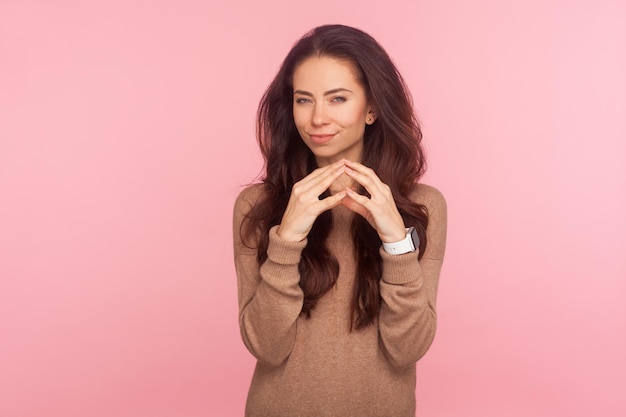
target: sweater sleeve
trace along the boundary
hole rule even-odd
[[[383,262],[383,275],[380,285],[382,302],[379,320],[380,343],[387,358],[393,366],[401,367],[414,365],[426,352],[432,343],[436,331],[437,317],[435,308],[438,283],[445,250],[447,219],[447,212],[445,200],[439,191],[431,187],[420,185],[419,202],[427,207],[429,215],[429,224],[426,232],[428,241],[426,251],[419,262],[416,253],[397,255],[389,255],[381,248],[381,254]]]
[[[281,239],[276,233],[276,226],[269,231],[268,259],[261,265],[257,262],[256,242],[243,241],[240,231],[243,219],[253,205],[253,199],[250,195],[255,188],[243,190],[235,203],[233,221],[233,236],[235,265],[238,285],[239,322],[242,339],[246,347],[259,361],[271,366],[279,366],[289,356],[295,340],[297,319],[300,314],[303,303],[303,293],[299,285],[300,276],[298,266],[302,250],[306,245],[306,240],[299,242],[289,242]]]

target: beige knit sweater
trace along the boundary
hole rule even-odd
[[[290,417],[354,416],[362,417],[373,416],[406,417],[415,415],[415,363],[426,353],[434,337],[436,326],[435,303],[446,238],[446,205],[443,197],[434,187],[418,184],[411,198],[425,205],[429,210],[428,244],[423,258],[418,262],[416,254],[390,255],[381,249],[383,272],[380,288],[382,303],[378,321],[363,330],[349,331],[350,309],[356,270],[350,231],[352,212],[342,206],[333,209],[333,229],[328,241],[329,248],[339,261],[340,269],[337,285],[320,299],[309,320],[300,314],[304,295],[299,286],[298,261],[307,241],[295,242],[284,241],[277,236],[275,227],[271,229],[267,260],[260,266],[256,259],[256,250],[248,248],[242,243],[239,231],[244,216],[259,198],[263,188],[258,184],[246,188],[236,200],[234,211],[234,252],[238,286],[241,336],[247,348],[258,360],[249,391],[245,416]]]

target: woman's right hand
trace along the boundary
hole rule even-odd
[[[344,173],[344,161],[342,160],[315,170],[293,186],[289,201],[277,231],[279,237],[288,241],[300,241],[306,238],[311,229],[314,222],[320,214],[340,204],[346,195],[345,189],[323,199],[319,198],[330,186],[340,176]]]

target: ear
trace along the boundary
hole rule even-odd
[[[377,117],[376,112],[372,109],[370,108],[367,114],[366,119],[366,123],[367,125],[371,125],[376,121]]]

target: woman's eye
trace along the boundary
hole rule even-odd
[[[333,97],[331,101],[337,103],[342,103],[346,101],[346,98],[341,96],[336,96],[338,97]]]
[[[294,101],[298,104],[305,104],[310,102],[310,99],[306,98],[298,98]]]

